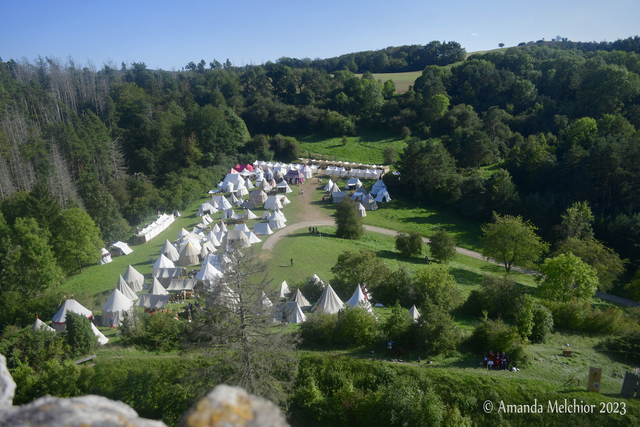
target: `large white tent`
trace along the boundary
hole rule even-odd
[[[283,311],[284,320],[290,323],[299,324],[297,323],[302,323],[306,321],[306,317],[302,311],[301,307],[298,303],[294,301],[290,301],[285,304]]]
[[[140,295],[140,298],[137,303],[137,306],[146,308],[150,310],[153,309],[162,309],[169,301],[169,295],[160,295],[154,294],[144,293]]]
[[[337,295],[329,283],[325,289],[318,301],[312,309],[311,311],[319,310],[326,314],[334,314],[344,308],[344,304]]]
[[[174,263],[161,253],[159,257],[154,263],[152,271],[153,271],[153,277],[157,276],[157,273],[158,269],[175,268],[176,268]]]
[[[160,253],[166,257],[171,261],[176,262],[179,258],[179,253],[177,248],[167,239],[162,247],[160,251]]]
[[[246,224],[236,224],[234,228],[234,230],[239,230],[245,232],[245,233],[250,231],[250,230]]]
[[[83,306],[74,299],[67,299],[63,304],[56,314],[52,317],[53,328],[58,331],[62,331],[66,330],[66,315],[68,311],[71,311],[89,318],[93,316],[92,312],[90,310]]]
[[[332,180],[330,178],[328,182],[325,186],[324,189],[324,191],[331,191],[331,188],[332,190],[334,184]]]
[[[111,295],[102,308],[102,326],[110,326],[110,317],[113,317],[114,326],[120,326],[124,318],[125,314],[130,316],[133,312],[133,303],[131,299],[124,295],[121,291],[116,288],[113,291]]]
[[[267,200],[265,201],[264,208],[266,210],[273,210],[280,209],[283,207],[280,201],[277,197],[273,196],[269,196]]]
[[[204,282],[209,284],[214,282],[218,278],[223,277],[223,274],[211,264],[207,262],[204,262],[200,271],[196,274],[195,278]]]
[[[245,248],[250,246],[251,244],[246,234],[239,230],[229,230],[222,240],[222,247],[227,250],[234,248]]]
[[[130,300],[133,301],[137,300],[138,298],[137,294],[132,290],[122,276],[120,274],[116,288],[117,289],[125,296]]]
[[[178,261],[178,265],[187,266],[199,264],[200,261],[199,258],[201,248],[196,247],[190,240],[180,251],[180,257]]]
[[[130,264],[122,277],[125,281],[134,292],[138,292],[143,290],[145,283],[144,275],[135,270]]]
[[[311,307],[311,303],[307,300],[301,292],[300,289],[296,289],[296,291],[291,297],[288,302],[297,302],[301,308],[309,308]]]
[[[272,214],[268,222],[269,227],[273,230],[274,229],[284,228],[286,225],[284,220],[276,215]]]

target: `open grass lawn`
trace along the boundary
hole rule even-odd
[[[384,164],[384,159],[381,151],[388,146],[392,146],[399,152],[404,149],[407,142],[398,135],[380,131],[362,130],[359,135],[347,137],[349,143],[345,146],[342,141],[342,137],[329,138],[320,134],[315,134],[303,136],[296,136],[303,149],[309,152],[309,156],[313,158],[326,158],[332,160],[339,160],[359,163],[372,164]]]
[[[394,81],[396,89],[396,93],[402,94],[408,91],[409,87],[414,85],[416,79],[422,75],[422,71],[409,71],[411,72],[388,73],[374,73],[373,76],[376,80],[381,80],[383,83],[389,80]],[[363,74],[356,74],[356,77],[361,78]]]

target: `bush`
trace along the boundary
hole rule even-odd
[[[402,308],[398,302],[391,308],[391,315],[387,317],[387,318],[382,326],[382,330],[387,338],[391,339],[398,343],[404,342],[408,337],[410,329],[414,322],[412,317],[407,310]]]
[[[599,347],[606,350],[615,351],[625,354],[625,357],[629,356],[633,360],[640,362],[640,331],[637,330],[632,332],[627,333],[620,337],[611,337],[607,338],[600,343]]]
[[[158,351],[170,351],[179,347],[180,343],[180,335],[183,329],[182,324],[168,313],[157,313],[153,314],[145,313],[134,313],[132,317],[127,316],[122,324],[120,330],[123,344],[135,345],[147,350]]]
[[[421,268],[415,275],[413,281],[416,291],[418,301],[417,304],[423,311],[429,302],[446,310],[450,310],[456,308],[462,301],[460,290],[454,278],[446,267],[442,265],[432,264]]]
[[[405,257],[410,257],[413,255],[421,255],[422,251],[422,237],[420,233],[416,231],[412,231],[408,233],[399,232],[396,237],[395,244],[396,249]]]
[[[430,252],[436,259],[445,264],[453,260],[456,254],[455,242],[450,234],[444,229],[440,229],[430,237],[429,248]]]
[[[619,334],[628,329],[634,321],[626,316],[620,309],[610,307],[603,310],[592,309],[588,301],[571,300],[566,302],[543,301],[543,303],[552,314],[554,323],[556,327],[589,333],[602,334]]]
[[[338,313],[338,328],[336,334],[336,340],[340,343],[346,346],[360,346],[372,344],[379,338],[379,333],[376,318],[366,310],[361,308],[347,308]]]
[[[317,311],[314,313],[307,315],[305,322],[300,325],[300,330],[304,345],[315,344],[329,344],[333,343],[334,338],[337,327],[337,321],[338,319],[337,314],[330,315]]]
[[[465,313],[476,317],[480,317],[484,311],[488,311],[489,316],[494,317],[513,317],[516,307],[516,302],[523,292],[517,288],[514,280],[507,275],[499,277],[495,276],[487,276],[482,284],[480,290],[475,290],[471,292],[461,311]]]
[[[415,347],[432,355],[444,354],[447,355],[454,353],[462,338],[461,334],[454,321],[451,315],[441,308],[431,304],[427,304],[423,309],[423,313],[416,323],[411,326],[410,335],[413,339]]]
[[[67,342],[75,355],[80,356],[87,354],[92,350],[97,340],[97,339],[92,330],[91,321],[83,315],[77,314],[67,310],[66,317],[66,325],[67,335],[66,333]]]
[[[533,311],[533,321],[534,325],[529,338],[532,343],[544,343],[553,331],[554,326],[554,322],[552,314],[546,307],[539,303],[536,303]]]
[[[514,361],[514,352],[518,352],[520,360],[524,358],[520,355],[524,352],[518,348],[523,344],[521,338],[516,327],[508,325],[501,320],[503,319],[492,320],[487,318],[480,321],[476,326],[468,341],[471,346],[474,350],[482,352],[495,351],[504,351]]]
[[[64,335],[45,331],[34,331],[29,329],[23,331],[14,333],[4,339],[0,345],[0,352],[6,356],[8,368],[12,369],[22,364],[27,365],[38,372],[46,362],[52,360],[63,361],[70,350]]]
[[[348,197],[344,197],[340,203],[338,203],[335,215],[335,219],[337,226],[336,233],[336,237],[347,239],[359,239],[364,234],[364,230],[361,218],[359,217],[356,204]]]

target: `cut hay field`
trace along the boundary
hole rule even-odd
[[[377,80],[381,80],[383,83],[389,80],[394,81],[396,88],[396,93],[402,94],[408,91],[409,87],[414,85],[416,79],[422,75],[422,71],[409,71],[411,72],[391,73],[373,73],[374,78]],[[361,78],[363,74],[356,74],[356,77]]]
[[[385,147],[390,146],[395,148],[399,153],[406,145],[406,141],[399,136],[389,133],[368,131],[364,130],[357,136],[353,136],[347,137],[349,143],[345,146],[342,141],[342,137],[328,138],[320,134],[314,134],[296,137],[304,151],[308,151],[311,158],[323,158],[331,160],[339,160],[359,163],[372,164],[385,164],[382,151]]]

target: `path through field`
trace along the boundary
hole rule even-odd
[[[312,193],[319,186],[318,179],[315,177],[308,180],[298,188],[304,189],[304,194],[300,195],[299,200],[303,207],[305,221],[287,225],[285,228],[275,231],[273,235],[269,236],[262,246],[262,250],[272,250],[281,238],[301,229],[305,229],[309,227],[326,226],[334,226],[336,221],[312,203]],[[640,306],[640,303],[613,295],[611,295],[597,291],[595,296],[604,300],[631,307]],[[471,257],[476,259],[485,260],[481,253],[456,246],[456,252],[462,255]],[[393,236],[397,235],[397,231],[366,225],[363,227],[368,231]],[[514,267],[513,270],[529,274],[539,274],[538,272],[531,270]],[[423,238],[425,244],[429,244],[429,239]],[[498,262],[487,260],[498,265],[504,265]]]

